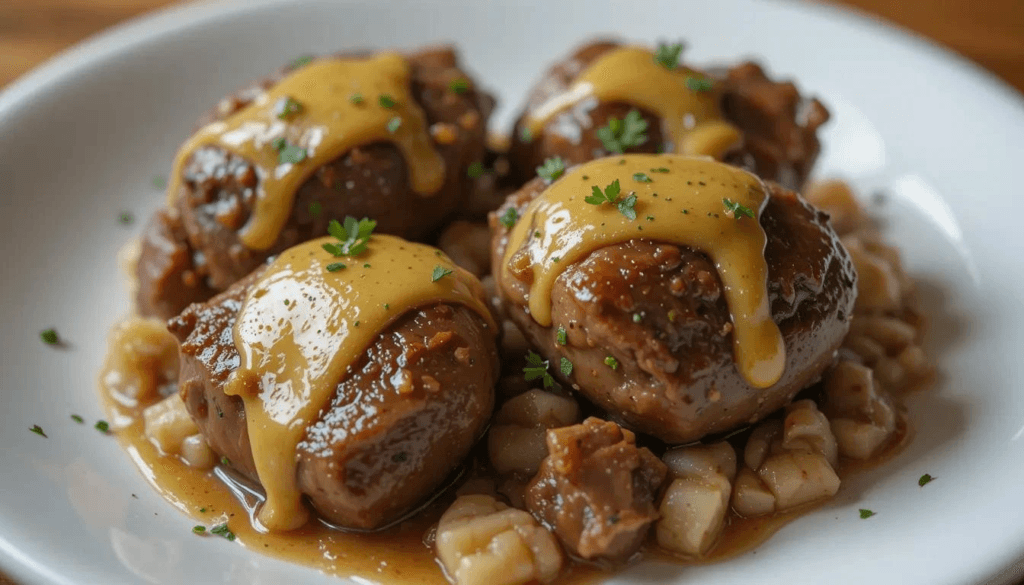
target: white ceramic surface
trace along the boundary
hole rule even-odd
[[[822,97],[834,112],[818,174],[844,176],[868,193],[884,189],[887,203],[873,207],[901,247],[934,319],[928,345],[944,374],[935,390],[910,400],[917,438],[894,462],[845,484],[836,500],[790,525],[755,551],[720,565],[687,568],[644,562],[613,578],[614,583],[725,583],[974,585],[988,581],[1024,556],[1024,372],[1021,358],[1024,336],[1021,215],[1024,112],[1021,96],[961,59],[905,34],[825,6],[751,1],[522,0],[501,5],[467,0],[443,3],[354,0],[201,5],[174,10],[123,26],[75,48],[0,93],[0,246],[5,251],[0,289],[0,566],[24,583],[339,583],[301,567],[268,558],[222,540],[192,537],[191,522],[152,491],[115,442],[91,429],[101,414],[94,388],[107,330],[128,304],[114,253],[140,229],[117,224],[118,211],[129,210],[141,220],[163,200],[150,178],[166,174],[175,148],[188,134],[196,116],[222,95],[299,54],[360,46],[403,46],[445,39],[459,41],[470,67],[503,98],[498,122],[507,123],[542,67],[578,42],[602,31],[642,40],[686,38],[696,63],[759,55],[776,74],[798,76],[801,87]],[[39,330],[55,325],[72,348],[57,351],[39,342]],[[939,478],[923,489],[916,479],[925,472]],[[48,440],[28,432],[33,423],[44,427]],[[871,508],[878,515],[861,521],[856,509]],[[90,425],[74,425],[70,413],[84,414]]]

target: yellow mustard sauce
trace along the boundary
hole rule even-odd
[[[687,84],[688,79],[704,79],[704,75],[688,68],[680,66],[670,70],[657,62],[649,49],[638,47],[620,47],[600,56],[576,78],[569,89],[528,112],[525,123],[531,135],[538,136],[548,121],[554,116],[585,101],[593,99],[606,103],[617,102],[630,104],[652,112],[660,118],[676,154],[711,156],[720,159],[730,150],[740,144],[743,137],[736,127],[724,120],[719,105],[719,93],[713,89],[705,90],[690,89]]]
[[[764,256],[766,234],[760,224],[760,214],[768,200],[767,188],[759,178],[746,171],[702,157],[635,154],[598,159],[573,168],[530,203],[510,233],[502,269],[505,280],[532,270],[527,306],[534,320],[544,326],[551,326],[551,293],[555,281],[565,268],[600,248],[639,238],[687,246],[708,254],[718,270],[734,326],[733,343],[735,362],[740,372],[751,385],[764,389],[779,380],[785,367],[785,347],[780,331],[771,316],[767,286],[767,266]],[[635,194],[635,219],[630,219],[613,204],[593,204],[585,201],[595,185],[602,190],[616,180],[621,185],[620,200]],[[747,207],[756,217],[737,217],[726,208],[725,200]],[[635,179],[634,173],[644,173],[650,182]]]
[[[436,303],[462,304],[478,312],[495,332],[497,328],[485,303],[481,283],[434,248],[386,235],[372,235],[367,250],[356,257],[336,257],[323,249],[322,244],[338,241],[331,238],[316,239],[284,251],[250,289],[233,327],[234,341],[240,355],[240,365],[227,381],[225,393],[243,398],[256,470],[268,497],[257,517],[268,530],[290,530],[305,525],[308,515],[296,483],[296,449],[305,432],[325,408],[347,369],[394,319],[418,307]],[[329,272],[326,267],[340,261],[347,267]],[[442,270],[451,272],[435,279]]]
[[[258,179],[255,205],[252,216],[239,235],[243,244],[253,250],[265,250],[271,247],[288,219],[297,190],[316,170],[357,146],[378,142],[392,142],[402,153],[409,168],[411,185],[416,194],[429,195],[439,190],[445,181],[445,163],[430,141],[425,114],[415,101],[410,91],[410,66],[403,56],[393,53],[382,53],[366,59],[319,59],[292,72],[250,104],[223,120],[214,122],[202,128],[181,147],[174,162],[168,191],[169,205],[173,206],[182,184],[184,167],[194,152],[202,146],[216,146],[244,158],[254,165]],[[287,145],[306,151],[301,161],[290,162],[279,154],[281,138]],[[390,108],[381,104],[382,97],[392,103]]]

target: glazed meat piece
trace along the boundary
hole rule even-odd
[[[386,115],[378,125],[386,138],[352,145],[335,158],[321,161],[315,157],[318,127],[311,121],[302,139],[311,142],[305,149],[298,149],[299,143],[255,142],[265,149],[276,149],[282,158],[277,170],[291,165],[306,177],[287,193],[281,226],[256,247],[247,238],[262,213],[259,194],[272,188],[265,176],[276,169],[263,169],[258,162],[219,146],[215,141],[197,142],[180,162],[180,177],[171,177],[168,209],[158,212],[169,219],[151,222],[144,236],[139,268],[138,307],[140,314],[171,318],[192,302],[200,301],[227,287],[282,250],[326,233],[329,220],[350,216],[376,219],[379,231],[417,240],[432,234],[465,203],[475,181],[466,170],[485,156],[486,125],[494,99],[477,89],[471,78],[461,69],[453,48],[427,49],[407,56],[408,82],[401,87],[414,103],[389,105],[390,93],[372,93],[379,80],[363,79],[364,94],[348,90],[357,84],[346,79],[344,95],[335,96],[343,121],[369,113]],[[344,55],[296,62],[276,74],[221,101],[201,123],[222,122],[261,104],[259,98],[306,68],[316,67],[324,62],[381,57],[377,55]],[[409,151],[416,149],[386,139],[408,132],[410,144],[419,144],[418,158],[437,155],[436,184],[419,189]],[[288,126],[305,124],[307,98],[298,90],[287,95],[294,109],[278,116]],[[179,227],[168,232],[164,225],[169,221]],[[422,129],[412,122],[422,116]]]
[[[477,312],[460,304],[438,303],[410,311],[391,321],[347,368],[324,407],[305,430],[296,450],[295,478],[299,490],[324,519],[347,528],[376,529],[396,521],[435,491],[459,464],[482,433],[493,409],[493,387],[499,370],[493,330]],[[241,358],[232,333],[248,294],[268,269],[261,268],[205,303],[194,304],[169,323],[170,330],[181,342],[180,395],[213,451],[230,459],[230,465],[255,481],[259,479],[243,398],[230,394],[231,375],[239,366]]]
[[[549,430],[547,434],[548,455],[543,461],[537,474],[529,484],[526,493],[526,507],[540,522],[553,531],[570,553],[583,559],[615,563],[624,562],[639,549],[658,514],[654,501],[667,473],[667,467],[646,448],[637,448],[634,434],[614,423],[591,417],[580,424]]]
[[[767,197],[759,218],[766,240],[763,250],[770,315],[784,343],[784,368],[776,381],[754,386],[737,365],[734,337],[738,322],[730,312],[721,275],[707,253],[688,246],[646,239],[642,230],[629,240],[598,247],[572,263],[553,257],[543,265],[559,267],[550,291],[550,325],[542,325],[531,307],[535,273],[529,270],[529,245],[558,239],[548,233],[568,215],[531,220],[526,214],[531,201],[548,195],[554,188],[590,175],[578,190],[581,199],[594,183],[607,184],[588,169],[602,162],[596,161],[574,169],[549,188],[540,178],[528,183],[491,216],[493,273],[505,312],[531,343],[554,365],[564,356],[573,364],[571,376],[551,371],[607,412],[612,419],[674,445],[755,422],[788,403],[797,392],[816,381],[830,364],[849,327],[856,291],[856,275],[850,257],[829,225],[828,216],[807,204],[798,194],[775,184],[766,184]],[[628,164],[614,165],[620,157],[610,157],[608,168],[623,168],[622,190],[652,186],[663,200],[681,199],[684,194],[657,187],[672,174],[651,174],[651,184],[631,180],[633,157],[646,157],[641,168],[655,167],[670,156],[626,155]],[[537,231],[519,251],[508,251],[511,231],[498,220],[509,210]],[[646,215],[643,198],[635,206],[636,220],[625,222],[633,230],[651,229],[670,217]],[[714,196],[707,204],[720,210],[723,229],[753,219],[728,217],[721,200]],[[578,212],[605,213],[600,221],[622,218],[612,206],[581,205]],[[700,163],[730,169],[726,164]],[[694,215],[678,214],[681,222]]]
[[[684,87],[679,92],[715,93],[721,116],[738,129],[742,137],[741,144],[725,153],[724,160],[793,189],[801,188],[821,150],[816,130],[829,119],[828,112],[817,99],[804,99],[793,83],[772,81],[757,64],[748,62],[727,69],[694,73],[693,78],[713,80],[712,89]],[[610,119],[624,120],[631,109],[637,109],[646,123],[646,141],[626,148],[625,152],[659,152],[673,141],[662,118],[640,105],[622,100],[607,101],[592,98],[579,101],[577,105],[547,118],[540,132],[529,132],[527,119],[556,100],[570,97],[574,84],[596,61],[625,46],[615,42],[594,42],[583,46],[566,58],[554,64],[534,86],[524,110],[517,121],[509,154],[513,175],[520,184],[535,176],[535,169],[548,157],[559,156],[571,165],[611,154],[599,134],[599,129],[608,125]],[[669,147],[665,152],[681,152]]]

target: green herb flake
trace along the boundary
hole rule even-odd
[[[102,433],[109,433],[109,423],[104,420],[100,420],[95,423],[94,428]]]
[[[364,103],[364,97],[359,93],[353,93],[349,98],[350,103],[356,105],[360,105]]]
[[[467,92],[470,88],[470,84],[468,80],[463,78],[457,78],[449,82],[448,87],[449,91],[458,94],[463,94]]]
[[[468,166],[467,171],[467,176],[470,178],[478,178],[484,174],[485,170],[483,163],[479,161],[475,161]]]
[[[204,507],[200,507],[202,508],[199,508],[199,512],[202,513],[204,513],[208,510]]]
[[[533,141],[533,136],[531,130],[527,127],[523,127],[519,133],[519,137],[522,142],[528,144]]]
[[[918,486],[922,487],[931,482],[936,478],[926,473],[921,476],[918,481]]]
[[[637,216],[635,209],[635,205],[638,197],[634,194],[632,194],[618,202],[617,209],[618,207],[619,212],[631,221],[635,220]]]
[[[308,207],[308,211],[311,217],[315,218],[320,216],[322,212],[322,204],[318,202],[311,202]]]
[[[640,323],[642,322],[642,318],[641,314],[635,312],[632,316],[632,321],[635,323]]]
[[[655,62],[669,70],[674,70],[678,65],[681,54],[684,48],[683,43],[677,43],[671,44],[659,43],[654,55]]]
[[[73,421],[79,424],[83,424],[84,420],[82,416],[75,414],[71,414],[70,417]]]
[[[605,203],[615,203],[618,198],[621,188],[618,178],[602,190],[598,185],[592,185],[592,194],[585,198],[586,203],[594,205],[601,205]]]
[[[288,143],[286,139],[282,137],[274,140],[272,143],[273,148],[278,152],[278,164],[296,164],[301,162],[307,158],[307,151],[299,146]]]
[[[859,509],[859,515],[861,519],[867,519],[876,514],[874,511],[867,509]]]
[[[229,466],[230,464],[230,460],[226,456],[222,456],[220,460],[220,463],[225,466]]]
[[[543,387],[548,388],[554,385],[554,379],[548,371],[549,361],[541,359],[539,355],[532,351],[528,351],[526,359],[527,365],[523,368],[524,376],[527,381],[531,381],[537,379],[541,379]]]
[[[276,117],[281,120],[286,120],[302,112],[304,108],[302,104],[290,96],[284,96],[276,103],[274,109]]]
[[[650,169],[650,172],[655,173],[669,173],[670,171],[668,168],[664,167],[660,167],[658,168],[654,168]]]
[[[302,67],[309,64],[313,61],[313,56],[309,55],[303,55],[293,60],[290,64],[290,68],[294,69]]]
[[[236,537],[234,533],[229,530],[227,523],[223,523],[216,526],[210,529],[210,533],[221,536],[230,541],[234,541]]]
[[[436,282],[445,277],[446,276],[450,275],[454,272],[440,265],[436,265],[433,269],[431,277],[431,282]]]
[[[619,366],[617,359],[612,356],[607,356],[603,361],[605,365],[613,369],[613,370],[617,370]]]
[[[381,94],[378,99],[380,106],[384,108],[390,109],[394,107],[397,103],[391,95],[387,94]]]
[[[345,269],[347,267],[345,263],[338,262],[327,264],[325,268],[328,272],[334,272]]]
[[[513,207],[509,207],[499,218],[499,221],[505,228],[510,229],[514,227],[519,218],[517,210]]]
[[[722,200],[727,212],[731,212],[731,213],[735,219],[739,220],[744,217],[755,218],[754,212],[749,208],[737,202],[734,202],[727,198],[723,198]]]
[[[59,337],[55,329],[51,328],[40,332],[40,337],[43,342],[49,345],[56,345],[60,343]]]
[[[559,326],[556,333],[556,339],[558,344],[563,346],[567,345],[567,333],[563,326]]]
[[[573,365],[569,359],[565,357],[561,357],[560,364],[560,370],[563,375],[567,377],[571,375],[573,370]]]
[[[197,525],[193,526],[192,531],[195,534],[205,534],[206,532],[206,527],[201,525]]]
[[[390,307],[389,303],[385,303],[384,302],[383,307],[385,310],[389,310],[390,308]]]
[[[391,118],[388,122],[386,127],[389,133],[395,133],[400,127],[402,123],[402,119],[398,116],[396,116]]]
[[[43,429],[37,424],[29,428],[30,431],[36,434],[45,438],[48,438]]]
[[[633,174],[633,179],[638,182],[647,183],[654,182],[647,174],[642,172],[638,172]]]
[[[336,257],[347,256],[357,256],[367,250],[369,240],[377,224],[376,221],[365,218],[359,220],[351,216],[346,216],[343,224],[335,220],[330,220],[327,232],[341,243],[324,243],[321,248]],[[338,269],[346,267],[343,265]]]
[[[685,83],[686,87],[692,91],[697,92],[705,92],[710,91],[713,87],[713,82],[710,78],[693,76],[691,75],[686,78]]]
[[[134,216],[131,212],[123,211],[118,214],[118,222],[123,225],[130,225],[134,223]]]
[[[646,133],[648,124],[637,109],[631,109],[622,120],[614,117],[610,117],[607,125],[600,128],[596,131],[596,135],[601,141],[605,149],[610,152],[620,154],[624,153],[626,149],[642,145],[648,140]]]
[[[565,161],[560,157],[556,156],[547,158],[541,166],[536,167],[537,174],[549,184],[563,175],[565,171]]]

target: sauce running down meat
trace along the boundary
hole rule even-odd
[[[296,448],[308,428],[328,402],[349,366],[392,320],[419,306],[441,302],[467,305],[496,329],[488,308],[483,305],[479,282],[431,247],[384,235],[372,236],[368,248],[358,259],[346,258],[350,265],[344,269],[327,268],[340,260],[322,247],[334,239],[320,238],[283,252],[250,289],[233,328],[234,339],[241,363],[226,384],[225,394],[240,396],[244,402],[248,428],[257,474],[268,496],[258,518],[269,530],[295,529],[306,522],[307,516],[296,481]],[[447,277],[433,278],[439,268],[451,272]]]
[[[767,239],[758,217],[768,199],[767,189],[760,179],[748,172],[707,159],[668,155],[630,155],[601,159],[577,167],[549,187],[544,195],[533,200],[510,234],[502,268],[507,274],[533,271],[528,302],[531,315],[541,326],[551,325],[551,293],[554,282],[564,268],[602,247],[641,238],[689,246],[709,255],[719,272],[735,330],[733,340],[737,366],[750,384],[760,388],[771,386],[781,377],[787,360],[782,336],[771,315],[767,287],[767,266],[763,253]],[[622,196],[636,197],[632,219],[611,205],[591,204],[585,200],[593,185],[600,187],[619,180]],[[734,216],[722,205],[725,199],[753,211],[753,218]],[[629,178],[635,173],[644,173],[644,181]]]
[[[259,181],[254,214],[240,234],[241,241],[250,249],[263,250],[271,247],[288,219],[296,191],[318,168],[357,146],[380,142],[392,142],[402,153],[410,170],[410,182],[415,192],[427,196],[441,188],[445,179],[445,162],[433,147],[423,110],[419,107],[410,92],[410,67],[405,58],[395,53],[382,53],[367,59],[325,59],[315,61],[294,71],[249,105],[227,118],[207,125],[182,146],[175,160],[168,192],[171,207],[179,191],[184,167],[192,153],[202,146],[215,145],[244,158],[254,164]],[[292,158],[284,155],[286,149],[298,149]]]
[[[661,118],[675,152],[680,154],[712,156],[720,159],[730,150],[740,144],[742,136],[739,130],[723,118],[719,105],[720,96],[711,88],[691,88],[695,80],[703,79],[704,75],[685,67],[668,68],[658,63],[650,50],[642,47],[622,47],[602,55],[581,74],[567,91],[556,95],[527,114],[525,126],[532,135],[537,135],[552,117],[578,104],[594,98],[601,102],[621,102],[646,109]]]

